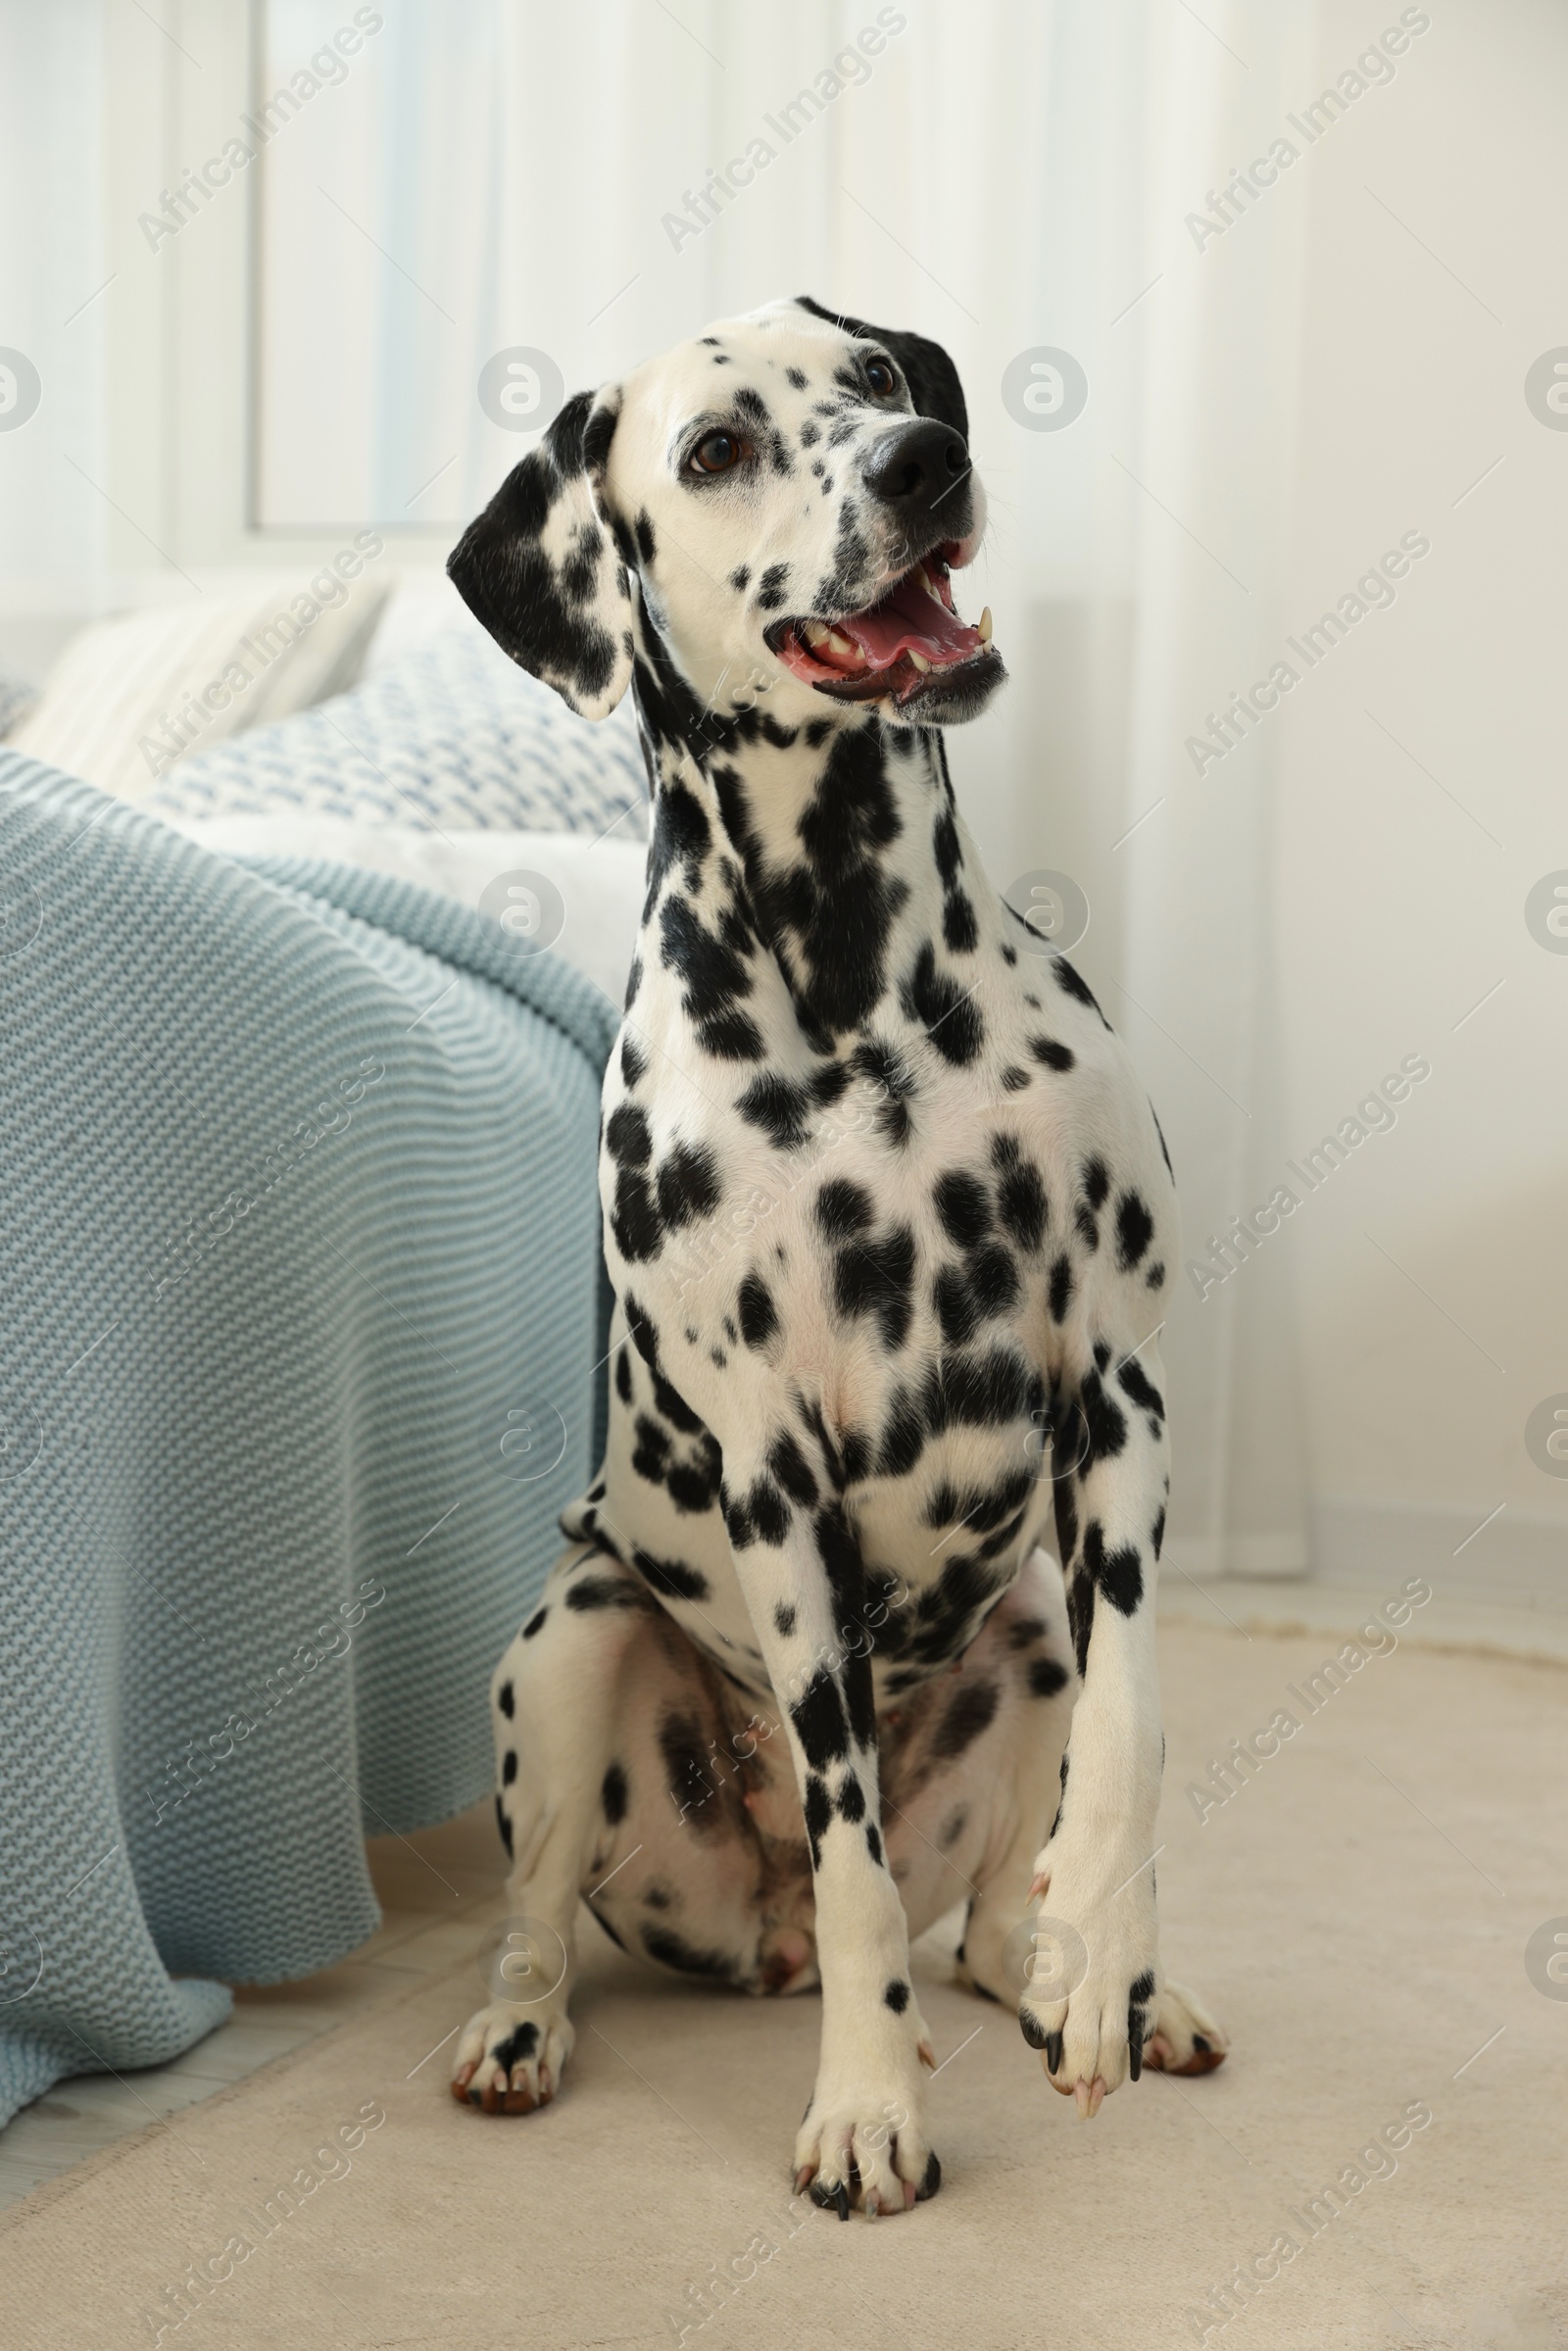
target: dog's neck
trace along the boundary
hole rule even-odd
[[[644,637],[632,686],[653,804],[642,960],[663,962],[658,885],[673,865],[684,862],[685,888],[714,912],[742,954],[742,926],[782,972],[806,1043],[818,1053],[836,1053],[863,1032],[890,996],[912,1017],[909,987],[952,991],[948,971],[972,961],[975,948],[1002,920],[957,819],[941,733],[829,706],[802,723],[780,723],[762,698],[750,709],[723,712],[702,707],[658,641]]]

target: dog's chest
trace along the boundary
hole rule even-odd
[[[1065,962],[1038,954],[988,887],[935,776],[901,773],[892,759],[858,802],[808,803],[801,857],[744,862],[715,808],[665,790],[656,825],[647,906],[621,1040],[607,1076],[601,1176],[608,1254],[621,1309],[604,1491],[573,1523],[644,1555],[646,1575],[699,1642],[745,1679],[758,1658],[718,1505],[719,1487],[797,1443],[831,1469],[884,1621],[875,1642],[878,1687],[898,1690],[956,1654],[1014,1577],[1047,1515],[1046,1436],[1063,1353],[1094,1347],[1102,1293],[1111,1343],[1142,1337],[1160,1309],[1109,1297],[1159,1262],[1167,1191],[1151,1120],[1096,1002]],[[896,810],[877,798],[889,773],[905,787]]]

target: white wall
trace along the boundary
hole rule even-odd
[[[1548,0],[1454,8],[1438,3],[1394,84],[1366,95],[1312,153],[1294,542],[1284,580],[1287,612],[1313,618],[1406,529],[1432,539],[1390,610],[1371,613],[1289,700],[1283,715],[1275,902],[1288,1137],[1314,1142],[1403,1053],[1428,1055],[1433,1075],[1271,1245],[1291,1254],[1301,1324],[1308,1459],[1328,1572],[1372,1572],[1379,1544],[1415,1544],[1455,1588],[1568,1590],[1568,1485],[1542,1473],[1522,1442],[1531,1408],[1568,1385],[1568,957],[1544,952],[1525,930],[1524,900],[1540,876],[1568,864],[1561,681],[1568,526],[1568,433],[1546,429],[1525,406],[1524,376],[1541,352],[1568,342],[1568,14]],[[1319,42],[1320,80],[1354,59],[1375,20],[1351,0],[1327,0]],[[1461,1539],[1502,1503],[1503,1515],[1454,1559]],[[1245,223],[1208,257],[1222,266]]]

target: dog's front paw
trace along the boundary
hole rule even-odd
[[[454,2097],[488,2114],[530,2112],[551,2102],[560,2086],[563,2071],[574,2045],[575,2033],[564,2009],[549,2001],[527,2004],[495,2002],[477,2012],[461,2034],[451,2084]]]
[[[1141,2074],[1144,2046],[1155,2009],[1158,1969],[1156,1916],[1147,1870],[1103,1892],[1104,1868],[1090,1873],[1049,1853],[1042,1856],[1037,1883],[1046,1882],[1037,1945],[1044,1963],[1033,1968],[1019,2003],[1019,2020],[1026,2041],[1037,2050],[1054,2088],[1074,2098],[1083,2120],[1097,2114],[1105,2095]]]
[[[796,2140],[795,2186],[847,2222],[854,2208],[872,2217],[900,2213],[934,2195],[941,2183],[941,2165],[928,2140],[923,2081],[918,2068],[934,2063],[926,2030],[915,2012],[910,2048],[889,2052],[887,2063],[867,2063],[864,2050],[843,2067],[834,2064],[825,2054],[813,2094]]]
[[[1153,2029],[1146,2048],[1145,2062],[1153,2070],[1191,2076],[1212,2071],[1224,2061],[1229,2049],[1228,2035],[1193,1992],[1168,1981],[1159,1989],[1153,2017]]]

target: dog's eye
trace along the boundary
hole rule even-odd
[[[865,370],[866,378],[872,392],[879,397],[885,397],[896,390],[896,379],[891,366],[885,360],[875,359],[867,363]]]
[[[721,429],[707,434],[697,445],[688,461],[688,469],[701,474],[713,475],[729,470],[744,455],[743,444],[732,434]]]

